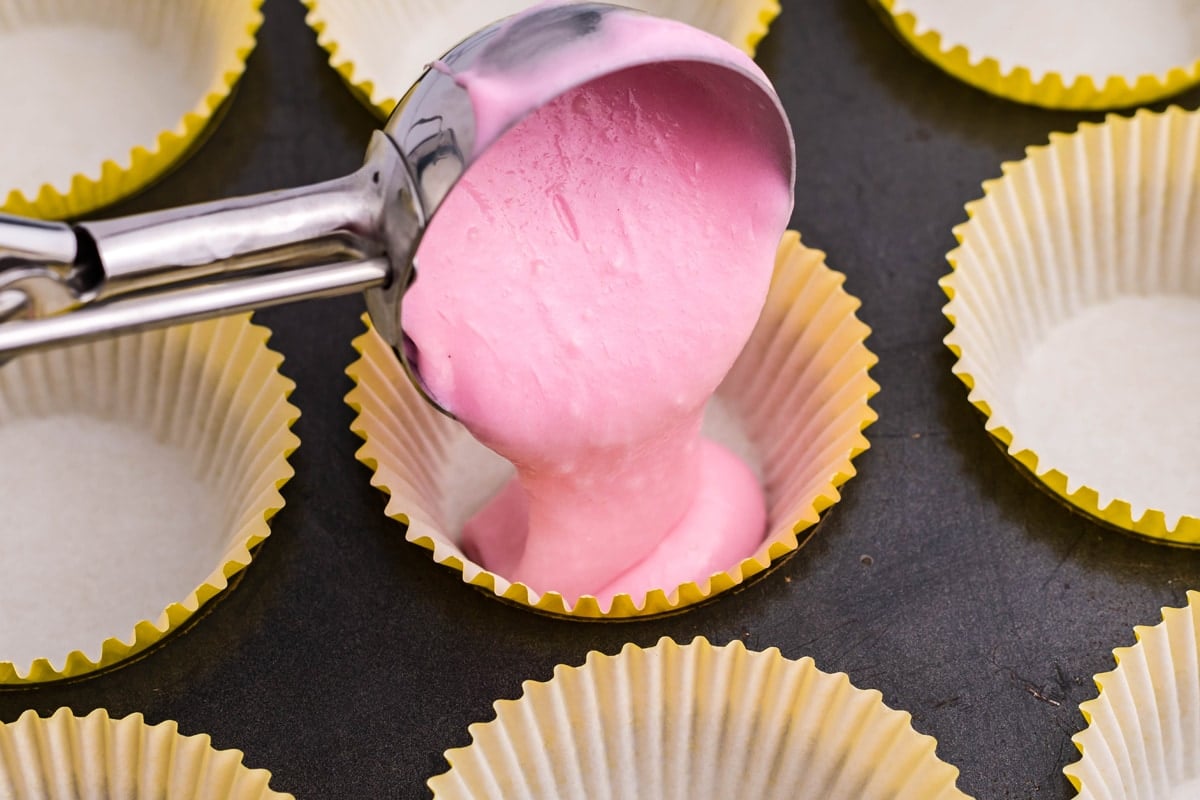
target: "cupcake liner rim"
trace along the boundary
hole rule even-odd
[[[1126,659],[1133,660],[1147,638],[1155,636],[1172,616],[1187,613],[1192,608],[1200,605],[1200,590],[1187,590],[1185,606],[1167,606],[1160,608],[1160,622],[1149,625],[1137,625],[1133,627],[1134,641],[1132,645],[1117,647],[1112,650],[1114,669],[1095,675],[1093,679],[1098,692],[1097,696],[1080,704],[1079,711],[1087,726],[1072,736],[1071,740],[1080,755],[1078,760],[1063,767],[1063,772],[1077,791],[1082,793],[1086,787],[1088,762],[1094,757],[1088,741],[1099,734],[1092,726],[1103,707],[1106,685],[1118,683],[1122,661]]]
[[[594,596],[582,596],[572,607],[559,592],[537,593],[521,582],[511,582],[473,562],[441,539],[440,533],[400,509],[393,511],[390,507],[384,512],[406,525],[405,539],[431,552],[435,562],[463,573],[463,580],[500,598],[553,617],[615,621],[673,614],[738,586],[768,569],[772,564],[800,547],[799,535],[819,522],[822,514],[841,499],[840,488],[858,472],[852,461],[871,446],[863,432],[879,418],[868,402],[879,390],[879,385],[868,374],[879,358],[864,345],[871,329],[856,316],[862,302],[844,291],[845,275],[827,266],[824,252],[803,246],[798,233],[789,230],[782,239],[778,259],[786,252],[805,254],[819,265],[820,275],[839,296],[849,328],[844,338],[855,341],[844,358],[852,358],[855,368],[853,383],[864,395],[855,399],[854,439],[818,492],[806,499],[806,506],[787,518],[791,528],[781,538],[777,520],[775,536],[768,536],[755,552],[727,570],[715,574],[700,582],[689,582],[677,587],[656,588],[641,599],[619,593],[606,611]],[[352,342],[359,357],[344,370],[356,384],[346,396],[346,402],[356,413],[350,429],[364,441],[355,456],[373,472],[369,483],[391,497],[397,493],[381,470],[380,445],[370,436],[365,410],[364,370],[371,350],[381,346],[367,316],[362,318],[369,329]]]
[[[1114,124],[1126,124],[1141,120],[1161,118],[1175,114],[1191,113],[1177,105],[1171,105],[1161,112],[1140,108],[1131,113],[1109,112],[1101,122],[1081,121],[1075,131],[1049,133],[1047,143],[1026,146],[1022,159],[1006,161],[1001,164],[1001,175],[981,182],[983,195],[965,204],[967,220],[954,226],[952,230],[957,245],[945,255],[952,272],[941,277],[938,283],[948,299],[942,310],[953,329],[942,340],[956,358],[952,371],[969,391],[968,400],[985,418],[985,430],[1002,444],[1005,452],[1038,479],[1056,495],[1094,520],[1160,542],[1184,546],[1200,547],[1200,518],[1184,514],[1171,529],[1166,525],[1164,511],[1148,507],[1134,520],[1132,503],[1117,496],[1101,507],[1098,491],[1084,482],[1072,489],[1070,477],[1054,465],[1045,463],[1032,449],[1024,448],[1014,452],[1014,433],[1001,421],[996,419],[991,403],[977,389],[975,377],[964,362],[964,349],[959,339],[956,282],[967,233],[975,217],[1001,184],[1035,156],[1070,141],[1087,131],[1101,129]]]
[[[896,12],[897,0],[871,0],[879,5],[892,21],[899,36],[925,58],[952,76],[988,93],[1010,100],[1050,108],[1093,110],[1130,107],[1159,100],[1181,92],[1200,81],[1200,57],[1187,65],[1175,66],[1161,72],[1134,76],[1118,75],[1097,76],[1082,74],[1068,82],[1063,74],[1050,69],[1036,81],[1029,67],[1018,65],[1006,70],[994,55],[973,55],[965,45],[948,43],[937,29],[923,22],[911,11]]]
[[[0,724],[0,744],[17,736],[16,763],[19,778],[22,774],[36,782],[31,786],[21,783],[16,788],[31,791],[41,785],[40,780],[68,778],[50,772],[67,757],[76,773],[72,785],[78,792],[94,785],[90,781],[106,778],[126,782],[136,780],[140,790],[159,796],[175,796],[178,788],[176,769],[198,759],[202,770],[210,774],[183,772],[183,776],[213,778],[212,771],[220,772],[224,781],[216,791],[229,792],[230,798],[275,798],[295,800],[293,795],[272,790],[269,786],[272,775],[267,769],[246,766],[246,752],[236,748],[218,749],[209,733],[184,734],[177,721],[167,719],[151,725],[140,711],[114,718],[106,708],[97,708],[84,715],[77,715],[71,708],[64,706],[43,717],[34,709],[25,710],[15,722]],[[119,765],[130,766],[125,759],[114,759],[114,751],[128,755],[130,746],[136,747],[140,771],[137,776],[117,772]],[[144,764],[143,756],[160,757],[165,763]],[[215,788],[192,785],[192,789],[204,792],[206,798]],[[0,746],[0,768],[4,767],[4,749]],[[121,731],[136,731],[136,735],[123,735]],[[40,774],[29,775],[29,769],[38,769]],[[162,746],[164,740],[171,742],[169,749]],[[33,800],[32,794],[18,795]],[[0,780],[7,773],[0,769]],[[105,780],[110,791],[115,788]]]
[[[449,789],[457,769],[470,767],[469,761],[476,749],[487,748],[486,735],[494,726],[501,731],[521,717],[544,733],[535,710],[531,712],[529,706],[547,702],[551,692],[574,682],[594,681],[597,689],[622,665],[648,680],[666,682],[662,671],[668,669],[668,658],[683,658],[688,665],[701,658],[706,669],[700,672],[722,682],[733,680],[731,675],[721,675],[723,668],[747,658],[752,659],[756,665],[771,661],[775,666],[769,672],[773,677],[781,666],[812,675],[812,680],[837,686],[844,702],[846,691],[895,725],[895,732],[885,737],[892,745],[900,738],[912,738],[907,750],[908,757],[932,758],[941,774],[936,782],[939,797],[967,797],[956,789],[960,772],[955,766],[936,758],[937,740],[915,730],[910,712],[888,706],[879,690],[858,688],[845,672],[823,672],[810,656],[788,658],[775,645],[762,650],[748,648],[741,639],[735,638],[723,645],[713,644],[702,634],[683,644],[664,634],[655,644],[644,647],[628,641],[613,655],[595,650],[589,651],[581,665],[557,664],[548,680],[524,680],[515,699],[505,698],[493,701],[491,718],[468,725],[469,744],[444,751],[443,756],[447,769],[429,779],[426,784],[437,797],[442,784]],[[563,708],[563,696],[550,701],[559,719],[572,719],[569,708]],[[711,698],[728,712],[730,699]],[[515,754],[506,751],[502,757],[510,765]],[[917,763],[905,761],[904,769],[913,771]],[[704,698],[697,695],[698,705],[704,705]],[[630,702],[633,698],[624,697],[621,702]],[[648,668],[640,669],[648,661]]]
[[[361,69],[352,56],[346,53],[346,47],[329,33],[327,17],[323,16],[322,4],[331,0],[300,0],[306,9],[306,22],[315,33],[318,45],[328,53],[328,63],[342,78],[353,94],[369,107],[382,119],[388,117],[400,99],[384,94],[371,77],[359,76]],[[755,25],[747,34],[744,43],[734,43],[753,58],[758,45],[768,32],[771,24],[782,11],[779,0],[760,0]],[[429,59],[437,58],[442,53],[429,53]],[[414,81],[420,76],[413,76]]]
[[[95,659],[80,649],[73,649],[63,658],[62,667],[56,667],[50,657],[38,657],[24,672],[16,663],[0,659],[0,687],[54,681],[87,675],[125,661],[157,643],[195,615],[208,601],[228,588],[230,579],[250,565],[254,549],[271,535],[270,520],[286,505],[281,490],[296,473],[289,460],[301,443],[292,429],[301,412],[289,399],[297,384],[281,373],[282,355],[266,346],[272,334],[268,327],[250,322],[248,314],[230,319],[241,319],[246,327],[247,339],[253,346],[265,348],[270,357],[268,369],[275,387],[269,390],[279,393],[279,403],[275,411],[281,429],[277,439],[279,448],[270,468],[274,475],[270,490],[265,493],[265,504],[258,507],[254,517],[242,524],[236,542],[223,553],[220,561],[203,581],[181,599],[168,603],[156,620],[143,619],[133,624],[127,636],[113,635],[100,641]]]
[[[40,218],[65,218],[83,215],[137,192],[157,179],[193,147],[232,92],[245,71],[248,58],[255,48],[258,32],[264,20],[261,8],[264,0],[247,0],[242,4],[246,17],[239,21],[241,38],[234,51],[226,55],[226,60],[201,99],[181,117],[174,128],[160,131],[151,142],[134,144],[126,154],[107,158],[88,172],[79,172],[66,179],[65,186],[55,182],[43,182],[32,196],[18,188],[9,189],[6,195],[0,195],[0,212]]]

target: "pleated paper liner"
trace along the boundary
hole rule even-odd
[[[240,78],[262,22],[261,0],[50,0],[35,2],[0,0],[0,49],[8,63],[22,65],[0,80],[0,98],[6,123],[0,127],[0,211],[45,219],[80,216],[142,189],[188,153]]]
[[[413,389],[391,349],[372,328],[353,343],[361,357],[346,370],[356,384],[346,399],[358,414],[351,428],[366,441],[357,455],[374,473],[371,483],[390,495],[385,513],[407,526],[406,539],[431,551],[436,562],[462,572],[464,580],[504,599],[548,614],[608,620],[673,613],[739,585],[800,546],[798,536],[819,521],[820,514],[840,499],[838,488],[856,473],[851,460],[869,446],[862,431],[877,418],[867,401],[879,389],[867,373],[877,360],[863,343],[870,330],[854,315],[860,303],[843,290],[844,276],[826,267],[823,253],[802,246],[797,233],[789,232],[781,243],[770,293],[760,320],[746,348],[719,390],[706,420],[707,432],[755,465],[767,490],[769,532],[756,554],[703,582],[658,588],[645,597],[617,596],[608,609],[587,595],[571,607],[558,592],[537,593],[522,584],[510,582],[466,558],[458,544],[463,523],[511,476],[512,466],[477,443],[461,426],[430,408]]]
[[[1186,608],[1164,608],[1161,624],[1134,628],[1137,644],[1115,650],[1116,669],[1095,677],[1100,696],[1079,706],[1089,727],[1072,737],[1082,758],[1063,770],[1079,792],[1078,800],[1125,800],[1129,798],[1184,800],[1200,796],[1200,616],[1200,592],[1189,591]]]
[[[647,650],[628,643],[617,657],[591,652],[582,668],[557,667],[550,682],[525,682],[521,699],[495,703],[495,720],[470,726],[471,745],[445,753],[451,770],[428,781],[438,800],[564,800],[601,797],[673,799],[722,798],[857,800],[945,800],[968,797],[955,787],[958,770],[935,757],[936,741],[913,730],[909,714],[887,708],[879,691],[855,689],[846,675],[821,672],[810,658],[787,660],[775,648],[762,652],[748,651],[740,641],[718,648],[701,638],[682,646],[666,638]]]
[[[955,271],[940,282],[951,300],[944,311],[955,327],[945,342],[959,358],[953,370],[971,390],[969,400],[987,417],[986,428],[1015,459],[1057,495],[1097,520],[1146,537],[1179,545],[1200,546],[1200,418],[1194,403],[1200,392],[1200,258],[1200,115],[1172,108],[1162,114],[1110,115],[1104,124],[1083,124],[1075,134],[1053,134],[1049,145],[1030,148],[1024,161],[1004,165],[1002,178],[984,183],[985,197],[966,206],[970,220],[954,230],[960,245],[947,256]]]
[[[0,368],[0,606],[0,685],[38,682],[82,675],[133,656],[176,629],[252,561],[251,549],[269,535],[268,520],[284,505],[279,489],[294,474],[286,458],[299,444],[290,427],[300,412],[286,400],[294,385],[277,371],[283,358],[266,346],[270,332],[243,315],[21,357]]]
[[[140,713],[114,720],[102,709],[80,718],[64,707],[46,719],[29,710],[13,723],[0,726],[0,796],[8,800],[248,800],[286,800],[294,796],[269,789],[270,772],[245,767],[243,753],[236,750],[215,750],[208,734],[182,736],[175,721],[149,726]]]
[[[531,0],[449,0],[439,3],[423,3],[416,0],[379,0],[351,3],[334,0],[302,0],[309,11],[307,21],[317,34],[318,44],[328,52],[331,66],[341,75],[354,94],[382,115],[387,115],[432,60],[442,55],[469,35],[499,19],[535,5]],[[780,10],[779,0],[627,0],[619,4],[661,16],[676,19],[719,36],[752,55]]]
[[[1149,103],[1178,93],[1200,82],[1200,15],[1192,4],[1175,0],[1122,0],[1101,4],[1077,0],[1012,0],[1003,3],[980,0],[874,0],[887,12],[899,36],[924,57],[953,76],[984,91],[1019,102],[1051,108],[1088,110],[1118,108]]]

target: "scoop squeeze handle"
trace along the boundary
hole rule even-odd
[[[40,349],[299,300],[332,296],[386,285],[390,278],[384,215],[414,215],[385,195],[385,186],[406,185],[401,158],[384,134],[376,132],[363,168],[343,178],[303,187],[72,226],[6,217],[0,223],[0,360]]]

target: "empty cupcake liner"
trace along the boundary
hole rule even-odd
[[[954,77],[990,93],[1019,102],[1052,108],[1075,109],[1108,109],[1144,104],[1168,97],[1200,82],[1200,7],[1171,0],[1122,0],[1101,4],[1075,0],[1020,0],[1006,3],[968,2],[961,0],[876,0],[891,17],[897,33],[920,54]]]
[[[530,0],[452,0],[440,3],[399,0],[392,2],[349,3],[320,0],[302,0],[309,11],[307,21],[317,34],[318,44],[328,52],[330,63],[358,97],[382,115],[388,115],[432,60],[438,58],[469,35],[499,19],[536,4]],[[751,55],[781,9],[778,0],[630,0],[621,4],[664,17],[676,19],[722,37]]]
[[[838,488],[856,473],[851,460],[869,446],[863,432],[876,418],[867,401],[879,389],[867,373],[877,360],[863,343],[870,330],[854,314],[860,303],[843,290],[844,276],[826,267],[823,253],[803,247],[797,234],[789,231],[780,246],[772,286],[757,327],[709,408],[705,431],[756,467],[767,490],[769,532],[756,554],[703,582],[653,590],[645,597],[617,596],[608,609],[587,595],[571,606],[556,592],[538,594],[522,583],[511,583],[468,559],[458,545],[463,523],[511,476],[513,467],[475,441],[462,426],[430,408],[411,385],[393,351],[372,328],[353,342],[361,357],[346,370],[357,386],[345,398],[358,415],[351,428],[366,441],[356,456],[374,472],[371,483],[390,495],[385,513],[407,526],[406,539],[430,550],[436,562],[461,571],[465,581],[512,602],[550,614],[609,620],[667,613],[692,605],[740,584],[798,548],[822,513],[840,499]]]
[[[300,412],[286,400],[295,385],[278,372],[282,357],[265,346],[270,332],[243,315],[21,357],[0,368],[0,609],[0,684],[19,684],[81,675],[135,655],[178,627],[252,561],[251,549],[269,535],[268,521],[284,504],[279,489],[294,474],[286,458],[299,444],[290,427]]]
[[[527,800],[608,797],[635,798],[824,798],[828,800],[945,800],[968,797],[955,787],[958,770],[935,757],[935,740],[913,730],[910,714],[887,708],[879,691],[855,689],[846,675],[821,672],[810,658],[787,660],[775,648],[762,652],[748,651],[740,641],[718,648],[700,637],[683,647],[666,638],[647,650],[628,643],[617,657],[591,652],[582,668],[559,666],[548,683],[525,682],[521,699],[497,701],[495,720],[470,726],[471,745],[445,753],[451,770],[428,781],[436,798]]]
[[[240,750],[215,750],[208,735],[183,736],[173,720],[151,726],[138,714],[113,720],[105,710],[96,710],[84,717],[77,717],[64,707],[45,719],[28,710],[16,722],[0,726],[0,796],[8,800],[89,800],[96,797],[111,800],[284,800],[293,796],[269,789],[270,772],[245,767]]]
[[[1200,794],[1200,616],[1197,612],[1200,592],[1188,591],[1186,608],[1164,608],[1161,624],[1134,628],[1137,644],[1115,650],[1116,669],[1095,677],[1100,696],[1079,706],[1089,727],[1072,737],[1082,758],[1063,770],[1079,792],[1078,800],[1124,800],[1128,798],[1186,799]]]
[[[9,63],[25,65],[0,79],[0,102],[4,104],[6,125],[0,127],[0,212],[46,218],[75,217],[115,201],[145,187],[189,151],[240,77],[262,21],[261,0],[182,0],[166,3],[143,0],[55,0],[36,3],[0,0],[0,48]]]
[[[984,183],[985,197],[966,206],[970,220],[954,230],[960,246],[947,256],[955,271],[940,282],[950,299],[944,311],[955,327],[945,341],[958,358],[954,371],[970,390],[969,400],[987,417],[986,428],[1015,459],[1055,494],[1098,520],[1144,536],[1177,544],[1200,545],[1200,465],[1193,456],[1200,445],[1200,415],[1194,413],[1200,382],[1200,205],[1194,198],[1200,188],[1200,115],[1172,108],[1160,115],[1142,111],[1130,118],[1110,115],[1104,124],[1083,124],[1075,134],[1053,134],[1049,145],[1030,148],[1024,161],[1004,165],[1002,178]]]

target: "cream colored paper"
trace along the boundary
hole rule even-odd
[[[102,708],[80,718],[64,707],[45,719],[30,710],[12,724],[0,725],[0,796],[7,800],[221,800],[294,800],[293,796],[269,789],[270,772],[245,767],[240,750],[215,750],[208,735],[183,736],[174,721],[147,726],[140,713],[114,720]]]
[[[303,0],[309,9],[308,22],[318,33],[318,42],[330,53],[330,63],[357,92],[381,113],[388,114],[432,59],[437,58],[482,27],[535,4],[529,0],[450,0],[440,3],[424,3],[414,0],[380,3],[349,3],[336,0]],[[622,4],[665,17],[677,19],[726,39],[751,54],[780,10],[778,0],[630,0]]]
[[[878,691],[855,689],[845,675],[820,672],[811,659],[785,660],[776,649],[749,652],[740,641],[718,648],[701,638],[683,647],[666,638],[647,650],[628,644],[617,657],[591,652],[582,668],[559,666],[548,683],[525,682],[521,699],[497,701],[495,720],[470,726],[472,745],[445,753],[451,770],[428,781],[438,800],[567,800],[603,797],[694,800],[723,798],[855,800],[957,800],[967,797],[954,786],[958,770],[935,757],[935,741],[912,730],[909,714],[886,708]]]
[[[876,0],[892,15],[897,32],[925,57],[954,76],[984,90],[1012,100],[1053,108],[1098,109],[1137,105],[1170,96],[1200,81],[1200,6],[1188,0],[1013,0],[1005,3],[988,0]]]
[[[1200,634],[1200,617],[1197,613],[1200,593],[1190,590],[1185,608],[1165,608],[1160,625],[1135,627],[1136,645],[1115,650],[1116,670],[1095,676],[1100,696],[1079,706],[1089,726],[1072,738],[1083,757],[1063,770],[1079,791],[1078,800],[1125,800],[1129,798],[1153,798],[1157,800],[1190,800],[1200,793]]]
[[[938,30],[948,48],[959,45],[978,55],[994,57],[1007,72],[1021,65],[1029,69],[1035,81],[1050,73],[1058,73],[1069,83],[1084,75],[1098,76],[1121,75],[1129,79],[1144,74],[1164,74],[1175,66],[1188,65],[1200,59],[1200,5],[1183,0],[1008,0],[1002,4],[986,0],[896,0],[894,11],[912,13],[918,21],[917,31]]]
[[[53,217],[82,214],[140,188],[167,168],[194,141],[241,74],[262,17],[257,8],[262,0],[54,0],[34,3],[0,0],[0,50],[8,67],[0,72],[0,93],[5,123],[0,126],[0,209],[33,216]]]
[[[956,326],[945,341],[960,357],[954,370],[972,390],[969,399],[989,416],[986,428],[1006,445],[1009,453],[1059,495],[1095,517],[1141,534],[1181,544],[1200,545],[1200,420],[1195,400],[1200,390],[1200,210],[1194,199],[1200,188],[1200,116],[1174,108],[1161,115],[1142,112],[1131,118],[1112,116],[1102,125],[1084,124],[1076,134],[1053,136],[1050,146],[1031,148],[1025,161],[1004,165],[1005,177],[985,184],[986,197],[967,207],[972,220],[955,230],[962,245],[948,256],[956,270],[941,282],[951,299],[945,310]]]
[[[294,385],[277,371],[281,358],[266,347],[267,331],[238,316],[21,357],[0,369],[0,609],[0,684],[76,675],[140,651],[178,625],[251,560],[249,549],[268,535],[267,519],[284,504],[278,489],[292,474],[286,458],[299,442],[288,429],[299,413],[286,399]]]

